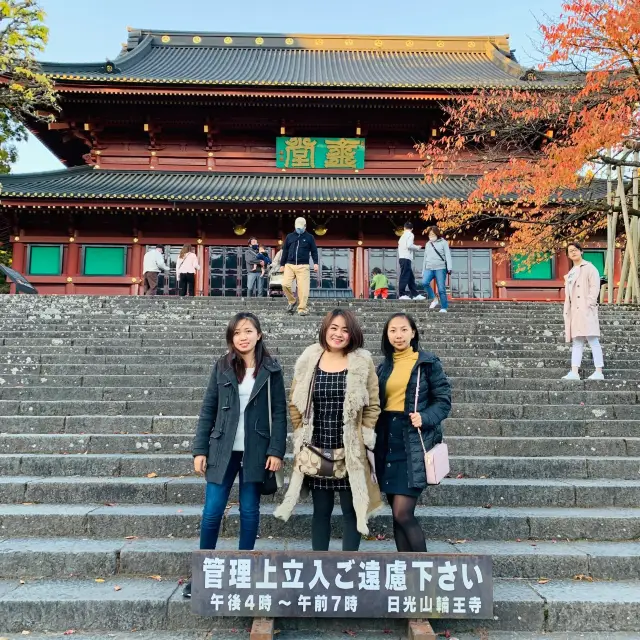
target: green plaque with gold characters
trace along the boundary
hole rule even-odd
[[[295,169],[325,169],[348,170],[363,169],[365,164],[365,142],[363,138],[283,137],[276,138],[276,162],[278,168]]]

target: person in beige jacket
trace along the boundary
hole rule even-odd
[[[604,365],[602,348],[599,341],[600,331],[598,312],[598,302],[600,291],[600,274],[594,265],[583,258],[583,247],[576,241],[567,244],[567,255],[574,265],[565,278],[565,292],[564,313],[565,335],[567,342],[573,342],[572,350],[571,371],[562,378],[566,380],[580,380],[579,369],[581,365],[585,342],[588,342],[591,347],[595,370],[588,380],[604,380],[603,370]]]
[[[295,461],[286,496],[273,515],[287,521],[301,496],[311,491],[314,506],[312,526],[312,546],[314,551],[328,550],[331,530],[331,519],[336,491],[339,495],[343,518],[343,551],[358,551],[361,535],[368,535],[367,519],[382,508],[381,496],[375,475],[374,449],[375,445],[375,427],[380,411],[378,380],[371,354],[362,348],[364,341],[362,331],[353,312],[337,308],[325,316],[320,329],[319,342],[307,348],[296,363],[289,407],[293,428],[293,452],[296,457],[307,443],[319,449],[344,449],[347,478],[332,478],[304,475]],[[311,401],[307,424],[304,419],[309,399]]]

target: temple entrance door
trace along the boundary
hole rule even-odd
[[[236,246],[231,247],[213,246],[209,248],[209,260],[210,296],[216,296],[229,297],[246,295],[246,274],[244,274],[243,256],[244,248]]]
[[[170,269],[168,273],[160,273],[158,281],[158,295],[178,295],[178,287],[176,273],[176,265],[178,257],[183,245],[165,245],[165,250],[163,255],[165,263]],[[156,246],[154,245],[147,245],[146,250],[148,251]]]
[[[490,249],[451,249],[452,258],[451,295],[455,298],[492,298],[492,258]]]
[[[312,272],[310,285],[312,289],[353,289],[351,281],[352,267],[352,249],[346,248],[336,248],[318,247],[319,259],[319,271],[317,276]]]

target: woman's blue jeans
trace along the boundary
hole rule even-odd
[[[431,285],[431,281],[435,278],[439,296],[441,308],[446,310],[448,307],[448,302],[446,290],[446,281],[447,273],[446,269],[439,269],[435,270],[425,270],[423,273],[423,287],[429,299],[431,300],[436,296]]]
[[[221,525],[232,486],[237,475],[239,475],[240,529],[239,550],[253,550],[258,533],[260,512],[261,483],[247,483],[243,481],[243,471],[242,464],[243,452],[234,451],[221,484],[207,482],[205,503],[203,511],[200,536],[200,549],[212,550],[216,548]]]

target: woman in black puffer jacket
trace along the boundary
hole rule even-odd
[[[385,359],[378,369],[381,414],[376,427],[375,462],[381,491],[385,493],[393,513],[394,535],[398,552],[426,552],[425,536],[415,516],[415,507],[422,492],[427,485],[423,450],[418,429],[421,429],[425,448],[429,450],[443,439],[441,423],[451,411],[451,390],[449,381],[438,358],[433,354],[420,349],[418,329],[413,318],[405,313],[396,313],[386,322],[382,338],[382,349]],[[419,370],[420,378],[416,410],[416,388]]]

